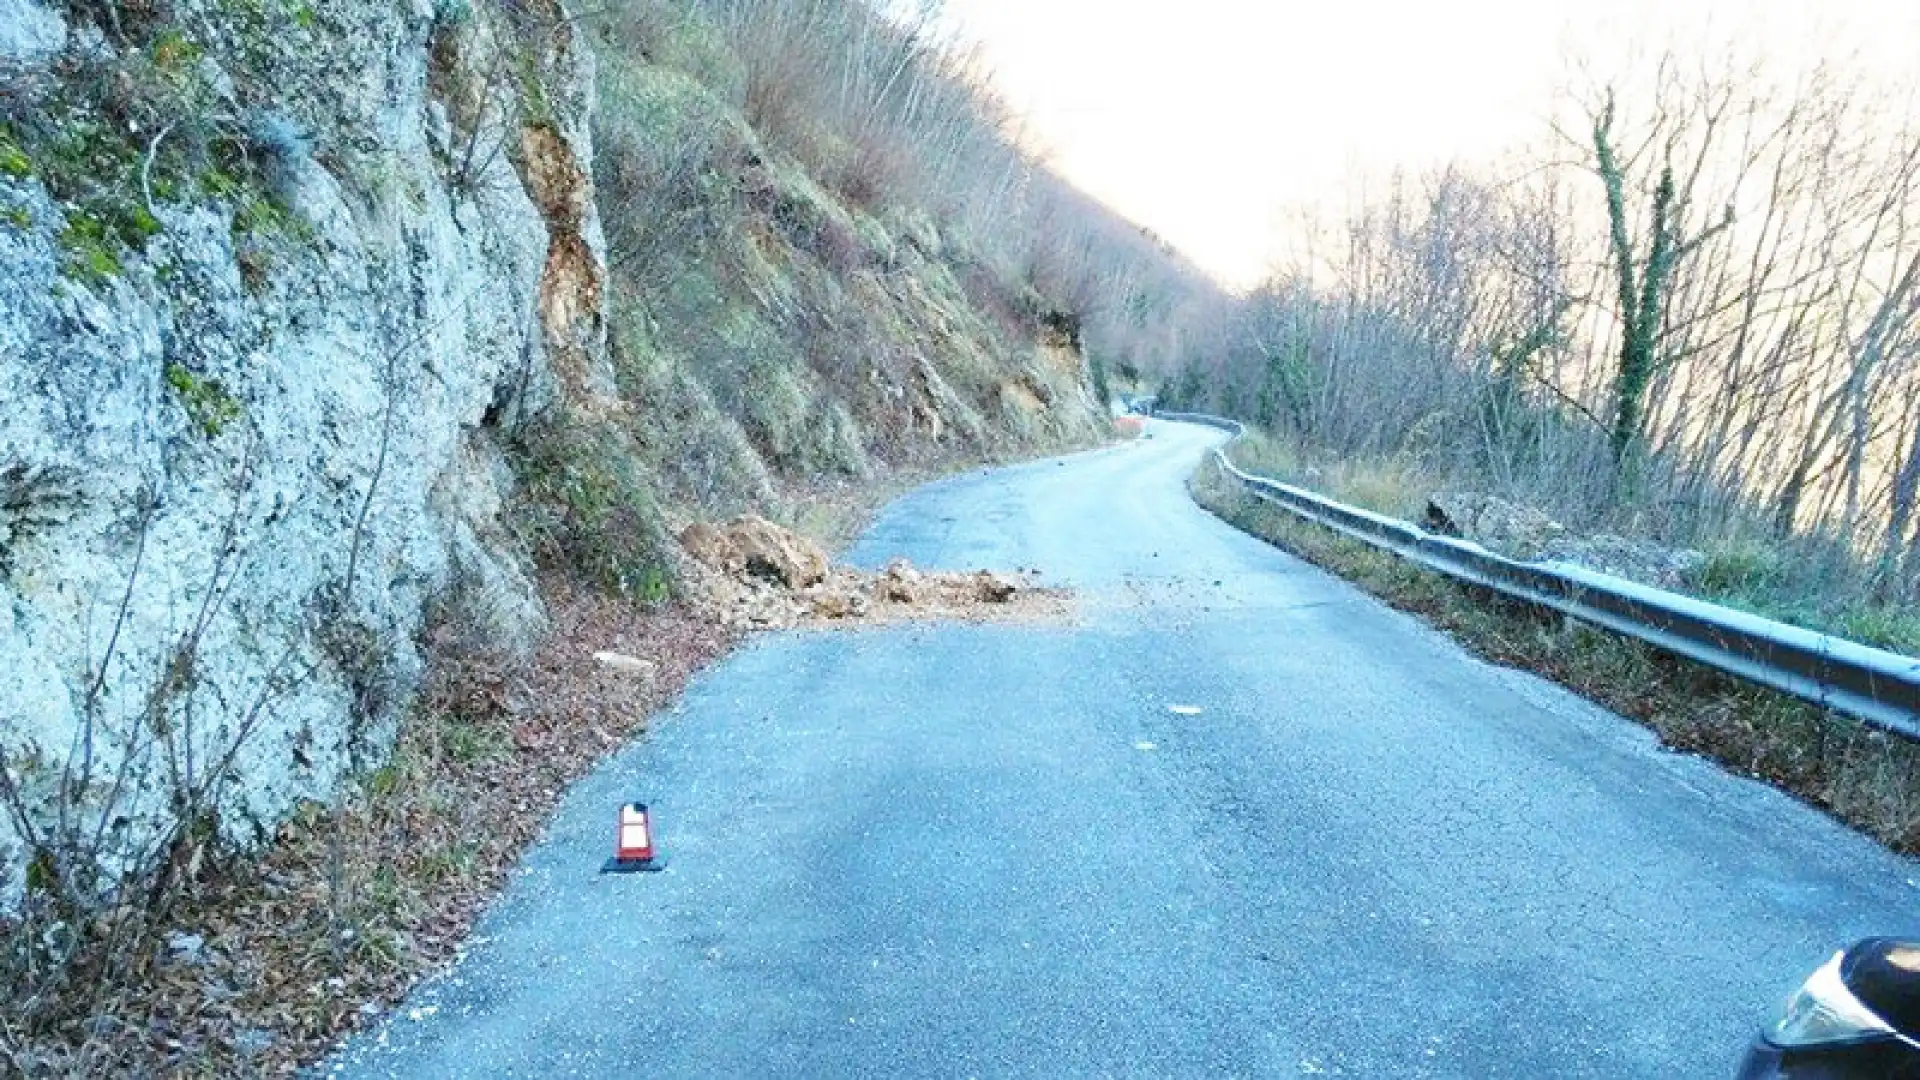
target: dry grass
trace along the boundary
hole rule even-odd
[[[1444,487],[1444,481],[1408,454],[1392,457],[1334,455],[1312,456],[1296,445],[1251,429],[1228,450],[1236,465],[1245,470],[1318,491],[1340,501],[1402,519],[1419,520],[1430,495]]]
[[[450,639],[437,640],[430,680],[387,766],[366,777],[337,811],[314,806],[285,824],[264,856],[209,866],[167,925],[145,927],[138,947],[89,956],[68,1008],[30,1031],[5,1020],[0,1064],[23,1076],[285,1076],[394,1004],[417,978],[447,964],[525,846],[537,836],[569,783],[645,729],[646,717],[679,693],[693,673],[729,649],[733,636],[684,608],[650,610],[556,579],[547,584],[555,631],[533,659],[519,663]],[[643,681],[605,669],[592,659],[599,649],[625,653],[655,662],[657,677]]]
[[[1780,694],[1761,689],[1638,642],[1456,582],[1294,517],[1246,495],[1209,463],[1193,480],[1195,499],[1224,519],[1350,581],[1393,606],[1418,615],[1446,631],[1470,651],[1493,662],[1539,673],[1614,711],[1645,724],[1673,749],[1701,754],[1796,795],[1903,853],[1920,853],[1920,747]]]

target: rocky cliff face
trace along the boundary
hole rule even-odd
[[[592,63],[554,4],[512,4],[515,19],[430,0],[331,0],[324,4],[181,2],[166,7],[0,0],[0,77],[16,116],[0,133],[0,659],[0,737],[17,814],[0,816],[0,907],[18,901],[35,845],[42,879],[85,874],[64,846],[99,838],[113,866],[144,859],[184,814],[242,844],[264,836],[300,800],[327,799],[348,769],[376,760],[422,664],[415,637],[436,605],[506,642],[529,643],[542,627],[539,602],[498,517],[511,480],[494,433],[504,416],[568,401],[587,407],[610,392],[602,302],[605,265],[591,178]],[[110,80],[134,63],[154,72],[159,108],[143,108]],[[167,104],[204,111],[168,118]]]

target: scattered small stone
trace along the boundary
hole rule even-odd
[[[922,576],[905,559],[894,559],[885,569],[881,584],[882,597],[887,601],[902,604],[915,604],[921,602],[923,590]]]
[[[645,679],[652,679],[657,673],[657,665],[651,661],[616,652],[603,651],[594,653],[594,659],[601,666],[609,670]]]
[[[976,577],[976,587],[979,598],[990,603],[1005,603],[1011,600],[1020,588],[1018,583],[1001,575],[988,571],[981,571]]]
[[[814,617],[838,620],[858,617],[865,614],[869,607],[868,598],[855,591],[843,587],[824,591],[812,599],[811,610]]]

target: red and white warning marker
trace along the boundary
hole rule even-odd
[[[629,803],[620,808],[617,827],[615,855],[601,868],[603,873],[651,872],[664,869],[664,862],[656,852],[648,808],[642,803]]]

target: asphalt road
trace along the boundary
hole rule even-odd
[[[1917,928],[1920,865],[1896,858],[1779,793],[1658,747],[1643,730],[1532,677],[1492,667],[1346,585],[1223,525],[1190,503],[1183,482],[1216,433],[1161,423],[1138,445],[943,481],[896,502],[855,548],[856,562],[1040,570],[1081,592],[1080,617],[1063,626],[919,626],[762,636],[704,676],[652,734],[579,784],[484,925],[466,960],[325,1067],[348,1076],[978,1076],[1725,1077],[1767,1007],[1848,938]],[[656,875],[599,876],[618,803],[652,802],[670,870]]]

